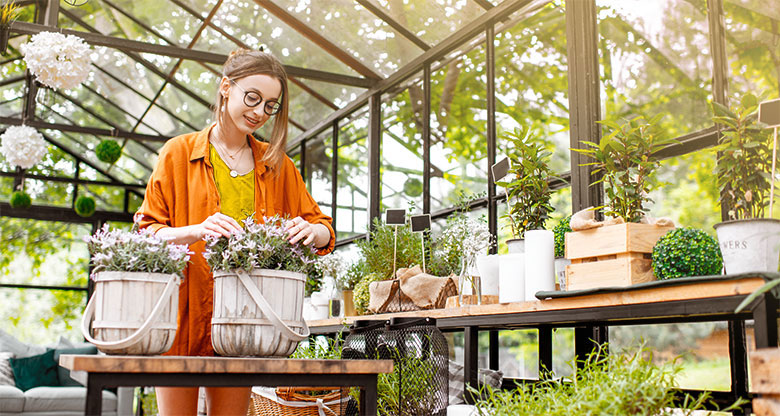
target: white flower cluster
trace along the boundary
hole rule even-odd
[[[0,151],[9,163],[24,169],[28,169],[41,161],[47,151],[47,144],[40,133],[35,128],[28,126],[22,125],[20,126],[10,126],[0,137]]]
[[[461,245],[460,249],[463,258],[468,259],[474,258],[477,255],[486,251],[492,242],[492,236],[489,231],[488,226],[485,222],[463,216],[453,221],[444,231],[442,238],[448,241]]]
[[[79,37],[72,35],[65,35],[54,32],[41,32],[32,36],[29,42],[19,45],[28,68],[41,83],[55,89],[68,89],[75,88],[85,80],[89,74],[91,61],[90,54],[90,47]]]
[[[189,261],[191,253],[186,244],[182,245],[173,244],[159,237],[149,228],[138,231],[110,230],[107,224],[92,236],[85,237],[91,256],[91,261],[95,268],[93,274],[100,271],[118,271],[164,273],[169,274],[175,273],[180,274]]]

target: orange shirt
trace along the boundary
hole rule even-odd
[[[178,227],[202,223],[208,216],[220,211],[220,201],[210,160],[208,135],[213,125],[201,131],[178,136],[167,141],[160,152],[158,162],[148,181],[144,201],[138,213],[143,215],[140,224],[141,228],[149,227],[156,231],[164,227]],[[328,246],[319,250],[318,254],[326,254],[334,249],[335,235],[331,225],[331,218],[323,214],[307,190],[299,172],[290,158],[285,156],[278,175],[274,175],[264,163],[260,161],[269,144],[250,138],[249,142],[255,159],[255,194],[254,203],[257,219],[262,222],[262,217],[278,214],[291,217],[299,216],[309,222],[324,224],[332,234]],[[173,346],[167,355],[213,356],[214,352],[211,342],[211,320],[213,308],[213,279],[209,267],[202,254],[205,248],[205,241],[200,241],[189,246],[194,253],[188,266],[184,271],[184,278],[180,287],[178,326]]]

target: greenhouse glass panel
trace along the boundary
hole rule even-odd
[[[26,85],[24,81],[18,81],[0,88],[0,116],[8,117],[21,115],[24,104],[24,98],[26,89]]]
[[[166,85],[158,100],[159,104],[171,110],[178,117],[199,130],[205,128],[210,122],[212,114],[210,108],[171,85]],[[155,126],[159,130],[171,136],[192,132],[192,128],[180,122],[165,112],[158,108],[153,108],[144,119],[147,124]],[[216,86],[212,88],[215,94]],[[208,100],[209,104],[213,100]]]
[[[289,99],[289,111],[290,119],[298,123],[307,128],[322,120],[331,114],[334,110],[310,94],[306,92],[294,83],[288,81]],[[309,82],[306,80],[301,80],[305,83]]]
[[[215,15],[212,21],[229,34],[237,38],[244,44],[253,49],[258,49],[263,45],[266,51],[272,53],[285,64],[324,71],[350,75],[359,75],[324,50],[254,2],[250,1],[241,2],[225,2]]]
[[[570,171],[569,105],[568,94],[568,70],[564,7],[552,3],[496,35],[494,42],[496,51],[496,93],[497,161],[512,153],[512,147],[505,136],[522,127],[530,129],[529,138],[544,144],[553,155],[549,163],[554,172]]]
[[[677,137],[712,125],[707,108],[712,92],[711,80],[713,75],[709,41],[709,34],[705,3],[680,0],[661,2],[647,2],[639,0],[597,0],[598,16],[600,60],[602,80],[602,118],[615,120],[628,119],[641,115],[649,118],[657,114],[664,114],[663,128],[670,137]]]
[[[111,81],[118,84],[123,83],[144,96],[148,100],[155,96],[163,82],[163,78],[150,70],[127,54],[107,48],[93,48],[97,58],[93,60],[94,75],[96,83]],[[126,97],[118,95],[111,97],[119,103],[121,99],[123,108],[136,109],[130,113],[139,116],[147,106],[133,95]]]
[[[123,212],[124,202],[124,189],[122,188],[110,186],[88,185],[79,185],[79,196],[83,195],[90,196],[95,199],[96,211]]]
[[[385,76],[390,75],[422,53],[422,49],[398,33],[393,28],[357,3],[351,0],[332,0],[328,2],[308,0],[277,0],[275,3],[336,46],[358,60],[375,72]]]
[[[364,88],[355,87],[300,78],[299,81],[322,96],[336,106],[340,109],[356,99],[358,96],[366,91]],[[309,95],[308,91],[303,94]]]
[[[413,84],[382,104],[381,181],[381,210],[392,208],[408,209],[412,212],[421,212],[423,199],[423,157],[422,134],[423,95],[422,84],[418,82]],[[410,210],[414,206],[415,210]]]
[[[777,98],[780,94],[780,38],[777,34],[777,28],[780,23],[780,5],[776,2],[769,2],[758,0],[725,0],[724,7],[726,34],[726,48],[729,67],[728,80],[729,90],[739,97],[748,92],[758,95],[764,95],[768,98]]]
[[[432,1],[428,0],[395,1],[391,0],[368,0],[381,9],[396,21],[427,43],[432,46],[440,42],[484,13],[486,10],[473,1],[445,0]]]
[[[367,211],[368,203],[369,178],[367,161],[368,157],[367,141],[368,115],[365,111],[340,127],[339,138],[337,193],[337,238],[342,239],[366,232],[368,223]]]
[[[487,128],[485,48],[481,45],[465,54],[435,67],[440,68],[432,72],[431,79],[431,208],[432,212],[453,206],[457,201],[459,193],[478,194],[487,192]]]
[[[330,131],[310,141],[306,141],[305,170],[305,181],[309,192],[325,215],[332,216],[332,159],[333,155],[332,146],[332,137]]]

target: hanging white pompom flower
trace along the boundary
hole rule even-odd
[[[80,38],[73,35],[66,35],[54,32],[41,32],[32,36],[29,42],[19,45],[29,70],[36,76],[37,80],[47,86],[57,89],[68,89],[75,88],[85,80],[89,74],[91,61],[89,45]]]
[[[0,137],[0,151],[9,163],[24,169],[28,169],[42,160],[47,151],[47,144],[40,133],[32,127],[23,125],[19,126],[10,126]]]

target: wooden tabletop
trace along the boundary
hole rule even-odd
[[[393,360],[328,360],[273,358],[194,357],[184,356],[120,356],[98,355],[69,355],[65,354],[60,356],[59,364],[63,367],[75,371],[111,373],[195,373],[199,374],[210,373],[251,373],[260,374],[264,373],[285,374],[366,374],[389,373],[393,371]]]
[[[321,320],[307,321],[310,328],[350,325],[356,320],[385,320],[394,317],[405,317],[456,318],[460,317],[511,314],[540,311],[548,311],[638,304],[659,302],[721,297],[750,294],[765,283],[764,279],[758,277],[733,280],[720,280],[709,282],[698,282],[694,284],[651,288],[636,290],[597,294],[523,302],[483,305],[469,305],[457,308],[422,310],[406,312],[346,317]]]

